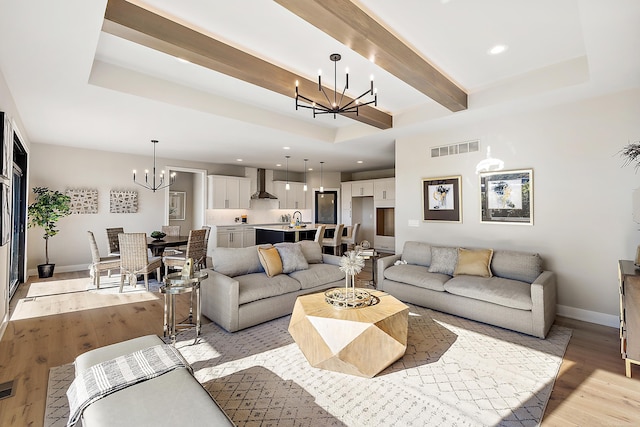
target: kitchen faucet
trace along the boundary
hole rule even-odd
[[[300,225],[302,222],[302,215],[301,211],[295,211],[293,214],[292,218],[295,222],[296,225]],[[296,213],[297,214],[299,215],[297,219],[296,217]]]

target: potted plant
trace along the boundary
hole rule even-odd
[[[55,264],[49,264],[48,245],[48,239],[56,234],[60,231],[55,227],[58,220],[70,214],[70,197],[58,191],[54,191],[44,187],[34,187],[33,190],[36,196],[35,201],[28,207],[29,227],[34,227],[38,226],[44,228],[45,252],[45,264],[38,265],[38,274],[40,278],[52,277]]]

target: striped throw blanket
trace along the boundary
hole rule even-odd
[[[75,425],[80,418],[85,408],[92,403],[112,393],[130,386],[164,374],[178,368],[184,368],[191,369],[180,353],[171,345],[161,344],[97,364],[83,371],[73,381],[67,392],[69,402],[70,416],[67,426],[71,427]]]

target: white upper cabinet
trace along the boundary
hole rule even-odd
[[[378,179],[374,181],[374,201],[395,201],[395,178],[387,178],[385,179]]]
[[[278,197],[280,209],[306,209],[306,193],[304,190],[304,184],[297,182],[290,182],[290,190],[286,190],[286,182],[282,181],[273,181],[274,194]]]
[[[374,195],[374,185],[373,181],[352,181],[351,184],[351,193],[352,197],[366,197]]]
[[[248,209],[250,202],[250,178],[224,176],[208,175],[207,204],[207,209]]]

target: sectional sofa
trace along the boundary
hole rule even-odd
[[[545,338],[556,317],[556,278],[553,272],[543,270],[543,263],[539,254],[504,250],[472,249],[431,245],[423,242],[406,241],[402,253],[379,259],[376,266],[377,287],[403,301],[542,338]]]
[[[322,253],[321,246],[315,241],[301,241],[296,243],[283,243],[252,246],[245,248],[215,248],[212,254],[213,269],[208,269],[208,278],[201,283],[201,300],[202,314],[229,332],[233,332],[286,315],[291,314],[296,300],[298,296],[344,285],[345,275],[339,268],[340,257]]]

